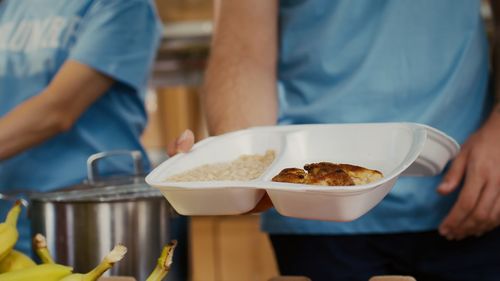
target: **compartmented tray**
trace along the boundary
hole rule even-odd
[[[146,177],[146,182],[159,190],[176,210],[182,215],[232,215],[245,213],[253,209],[266,192],[279,213],[283,215],[298,218],[334,221],[351,221],[366,213],[382,200],[394,185],[399,176],[405,175],[418,176],[432,176],[440,173],[448,161],[458,153],[459,146],[451,137],[429,126],[413,123],[369,123],[365,124],[330,124],[257,127],[208,138],[196,144],[190,152],[179,154],[162,163]],[[385,177],[369,184],[350,186],[321,186],[275,182],[270,180],[283,169],[293,167],[301,168],[306,164],[317,162],[347,163],[381,171]],[[247,181],[209,181],[181,182],[167,181],[169,177],[203,165],[232,161],[245,154],[263,154],[269,150],[275,150],[275,159],[258,179]]]

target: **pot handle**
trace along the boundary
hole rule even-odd
[[[136,150],[132,151],[126,150],[118,150],[114,151],[102,152],[91,155],[87,160],[88,183],[93,184],[97,182],[99,178],[99,174],[97,165],[99,161],[103,159],[108,157],[119,156],[127,156],[127,155],[131,157],[133,161],[134,172],[134,176],[141,175],[144,171],[142,160],[142,156],[141,152]]]

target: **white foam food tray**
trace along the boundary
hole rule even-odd
[[[330,124],[257,127],[208,138],[196,144],[190,152],[179,154],[163,162],[146,177],[146,182],[152,186],[158,188],[178,213],[185,215],[232,215],[245,213],[253,209],[266,192],[279,213],[291,217],[332,221],[351,221],[366,213],[382,200],[401,175],[422,176],[431,176],[441,173],[447,162],[457,154],[459,146],[452,138],[431,127],[414,123],[368,123],[366,124]],[[307,163],[326,162],[351,164],[381,171],[384,176],[381,180],[364,185],[348,186],[321,186],[275,182],[270,180],[283,169],[292,167],[301,168]],[[274,150],[276,156],[273,162],[259,178],[249,181],[211,181],[179,182],[167,181],[169,177],[203,165],[232,161],[245,154],[263,154],[268,150]]]

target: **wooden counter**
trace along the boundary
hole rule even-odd
[[[192,281],[260,281],[267,280],[278,275],[277,267],[268,237],[259,230],[259,215],[248,215],[244,216],[193,217],[191,221],[190,236]]]

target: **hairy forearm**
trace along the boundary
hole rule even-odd
[[[276,75],[277,47],[277,0],[247,0],[243,1],[219,0],[216,4],[216,27],[208,66],[202,92],[202,98],[206,111],[209,130],[210,134],[220,134],[225,132],[255,126],[276,124],[278,109]]]
[[[65,113],[56,107],[54,102],[50,99],[44,98],[48,95],[43,93],[30,99],[16,107],[2,118],[0,118],[0,160],[4,160],[11,157],[28,148],[36,145],[68,129],[72,123],[71,119],[65,118]]]
[[[263,70],[252,62],[250,58],[234,56],[236,57],[213,57],[206,75],[206,82],[203,89],[203,100],[207,116],[208,125],[210,134],[219,134],[230,131],[255,126],[268,125],[272,125],[276,123],[277,115],[277,109],[276,80],[274,72]]]

